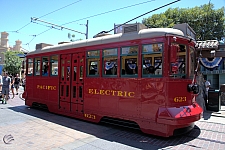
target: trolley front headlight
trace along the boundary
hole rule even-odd
[[[195,84],[188,84],[187,88],[188,92],[193,92],[193,94],[198,94],[199,92],[199,85]]]

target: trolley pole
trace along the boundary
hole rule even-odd
[[[68,28],[58,25],[48,22],[44,21],[34,17],[32,17],[31,20],[31,22],[35,21],[39,21],[44,23],[52,25],[52,27],[53,29],[53,26],[60,27],[62,31],[62,29],[64,29],[68,30],[82,34],[86,35],[86,40],[88,36],[88,20],[86,26],[87,30],[86,28],[87,32],[86,30],[87,33],[86,34],[72,29]]]
[[[87,20],[86,29],[86,33],[85,36],[86,34],[86,39],[88,39],[88,25],[89,21]]]

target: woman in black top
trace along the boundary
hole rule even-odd
[[[16,95],[18,95],[18,91],[20,84],[20,79],[18,73],[14,79],[14,85],[16,89]]]

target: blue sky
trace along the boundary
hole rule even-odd
[[[46,43],[54,45],[58,44],[58,42],[69,41],[68,37],[68,33],[75,34],[75,39],[86,39],[85,35],[64,29],[63,30],[55,29],[50,29],[50,25],[41,22],[33,23],[31,21],[31,17],[35,17],[41,20],[66,27],[78,31],[82,33],[86,33],[86,28],[85,24],[89,21],[88,38],[92,38],[96,34],[102,31],[106,31],[110,30],[114,27],[114,23],[121,24],[138,16],[163,5],[174,1],[176,0],[0,0],[1,9],[0,10],[1,17],[0,22],[0,32],[5,31],[9,33],[9,45],[11,46],[15,45],[16,40],[22,40],[22,47],[27,50],[31,51],[35,50],[35,45],[39,43]],[[146,15],[129,23],[142,22],[143,18],[146,18],[154,14],[165,12],[169,8],[190,8],[204,4],[213,3],[216,9],[220,8],[225,5],[225,0],[181,0],[181,1]],[[113,10],[117,10],[100,15],[99,14],[110,11]],[[70,6],[63,8],[61,8],[70,4]],[[89,17],[91,18],[84,19],[84,18]],[[68,23],[73,21],[73,23]]]

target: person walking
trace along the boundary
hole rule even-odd
[[[205,84],[203,76],[199,71],[198,74],[196,78],[197,83],[199,86],[199,92],[197,96],[196,97],[196,101],[201,108],[202,108],[202,109],[204,113],[207,109],[206,108],[205,97],[204,99],[205,91],[205,87],[204,82]]]
[[[15,97],[14,89],[15,87],[14,88],[14,83],[15,81],[13,76],[11,75],[10,74],[11,82],[11,87],[10,88],[13,96],[12,99]],[[10,98],[10,97],[9,96],[9,98]]]
[[[210,86],[211,85],[209,81],[208,82],[206,78],[204,78],[205,92],[204,99],[205,101],[206,109],[208,109],[208,93]]]
[[[26,82],[26,77],[24,75],[24,78],[22,80],[22,85],[23,87],[25,92]]]
[[[206,90],[207,98],[208,96],[208,92],[211,84],[210,83],[205,77],[204,79]]]
[[[5,72],[4,71],[3,76],[2,80],[3,78],[2,92],[3,101],[1,102],[6,104],[7,104],[7,103],[9,96],[9,89],[11,85],[11,81],[10,77],[9,77],[7,72]]]
[[[0,91],[2,91],[2,86],[3,82],[2,79],[2,75],[0,73]]]
[[[14,86],[16,90],[16,95],[18,95],[18,91],[20,84],[20,79],[18,74],[16,74],[16,77],[14,79]]]

